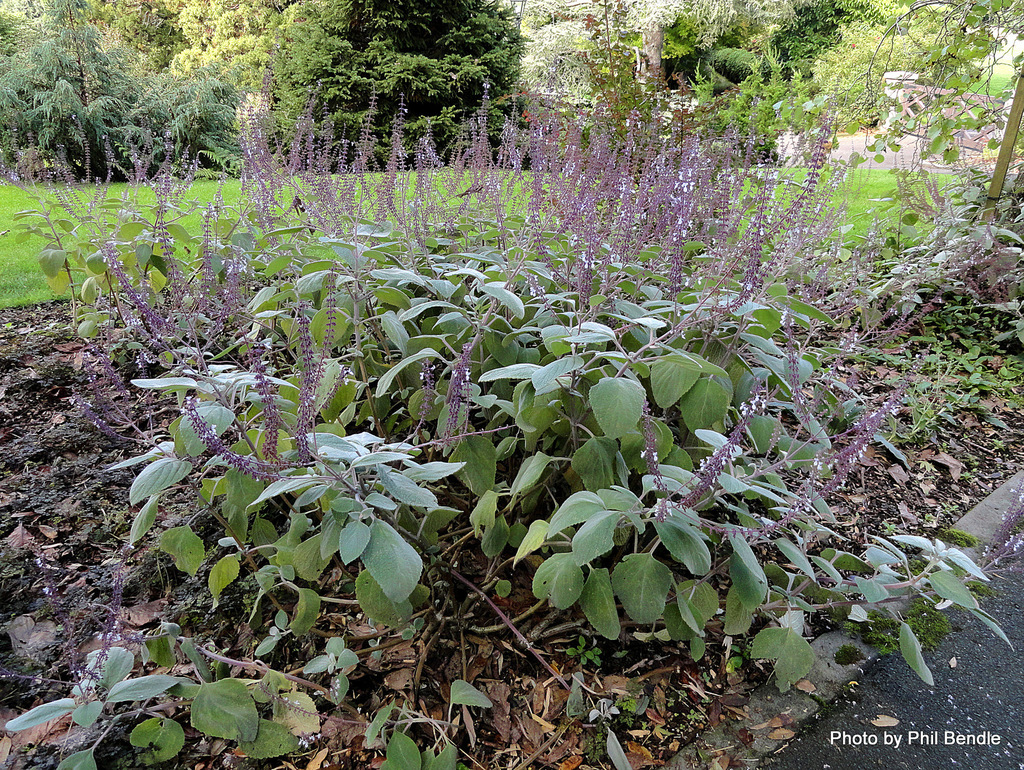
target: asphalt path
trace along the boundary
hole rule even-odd
[[[865,770],[873,768],[908,770],[1024,770],[1024,574],[1014,574],[993,584],[999,595],[982,600],[984,608],[994,616],[1015,647],[1011,649],[978,620],[964,612],[948,613],[954,630],[934,653],[924,653],[936,683],[934,689],[925,685],[897,653],[886,656],[853,687],[851,696],[828,707],[824,715],[802,729],[798,738],[759,766],[765,770]],[[893,717],[899,723],[882,728],[871,723],[881,717]]]

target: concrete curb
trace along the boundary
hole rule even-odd
[[[780,694],[773,680],[754,690],[745,709],[748,715],[741,719],[724,722],[699,737],[665,765],[668,770],[703,770],[713,766],[714,758],[726,753],[750,767],[755,767],[765,758],[785,746],[804,723],[837,698],[849,684],[861,676],[880,659],[878,651],[841,631],[831,631],[817,638],[811,645],[816,654],[815,664],[806,678],[815,686],[811,694],[794,688]],[[1024,485],[1024,470],[1003,484],[957,521],[954,527],[977,537],[984,543],[990,542],[998,530],[1005,514],[1018,498],[1018,494]],[[842,645],[852,645],[860,649],[864,657],[860,662],[846,666],[835,663],[835,653]],[[753,740],[748,747],[738,736],[743,729]]]

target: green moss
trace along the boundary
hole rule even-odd
[[[918,599],[912,602],[910,610],[907,615],[906,621],[914,633],[924,650],[935,650],[940,643],[952,630],[948,618],[934,607],[931,603],[923,599]]]
[[[989,585],[978,581],[970,581],[966,583],[966,587],[970,590],[972,594],[978,598],[988,598],[996,596],[999,592],[994,589]]]
[[[945,636],[952,632],[948,619],[927,600],[918,598],[912,602],[905,618],[924,650],[934,650]],[[900,621],[876,610],[868,612],[868,621],[861,623],[848,622],[844,625],[848,633],[855,634],[859,633],[863,641],[884,653],[893,652],[899,648],[899,637]]]
[[[949,528],[940,532],[937,538],[947,543],[960,547],[976,547],[981,544],[979,538],[965,531],[953,528]]]
[[[858,662],[865,657],[859,648],[851,644],[845,644],[838,649],[834,656],[836,663],[840,665],[850,665]]]
[[[868,611],[868,620],[860,623],[852,622],[847,622],[844,627],[847,632],[853,635],[859,634],[863,641],[883,653],[894,652],[898,647],[898,635],[900,624],[897,620],[878,610]]]

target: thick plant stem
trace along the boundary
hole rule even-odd
[[[566,690],[571,690],[570,686],[566,681],[536,650],[533,645],[513,624],[507,616],[487,595],[474,584],[452,568],[450,574],[463,584],[482,597],[495,613],[509,628],[520,642]]]

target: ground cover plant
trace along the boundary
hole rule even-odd
[[[69,714],[83,736],[61,767],[92,768],[104,734],[89,726],[127,724],[145,762],[171,759],[192,735],[225,741],[253,760],[291,754],[330,726],[339,743],[383,750],[386,769],[486,764],[476,737],[486,724],[506,745],[514,733],[498,655],[467,660],[466,637],[531,661],[533,678],[556,691],[550,734],[536,740],[520,723],[518,738],[542,755],[588,736],[617,768],[629,767],[617,704],[605,696],[590,668],[598,660],[583,642],[632,638],[651,649],[667,645],[689,664],[724,646],[745,659],[766,661],[782,691],[806,676],[814,659],[804,633],[824,609],[863,622],[866,602],[888,609],[902,596],[956,604],[997,628],[962,583],[987,578],[963,551],[938,539],[901,535],[846,539],[829,504],[904,396],[905,382],[873,397],[839,374],[852,344],[881,344],[905,328],[904,293],[873,298],[883,312],[857,315],[865,267],[854,254],[840,256],[831,198],[842,177],[822,175],[829,131],[819,131],[807,175],[797,184],[779,184],[779,170],[758,163],[750,136],[706,137],[633,122],[623,132],[538,118],[522,134],[510,125],[495,152],[482,119],[470,127],[461,153],[444,164],[426,139],[410,165],[396,148],[386,169],[376,170],[371,136],[340,148],[308,121],[288,148],[273,145],[258,114],[246,123],[240,204],[194,202],[179,170],[163,166],[151,203],[135,198],[135,188],[54,187],[54,207],[27,221],[27,232],[50,239],[39,261],[53,288],[73,294],[87,388],[79,404],[100,431],[125,442],[131,456],[114,469],[132,468],[130,545],[159,549],[182,574],[201,580],[215,602],[238,602],[234,627],[215,629],[184,615],[143,637],[120,631],[118,581],[100,647],[62,670],[66,685],[34,684],[42,702],[6,724],[23,730]],[[571,630],[572,651],[558,667],[534,645],[553,629]],[[362,685],[397,655],[408,662],[386,699]],[[899,650],[923,679],[930,680],[912,627],[897,617]]]

